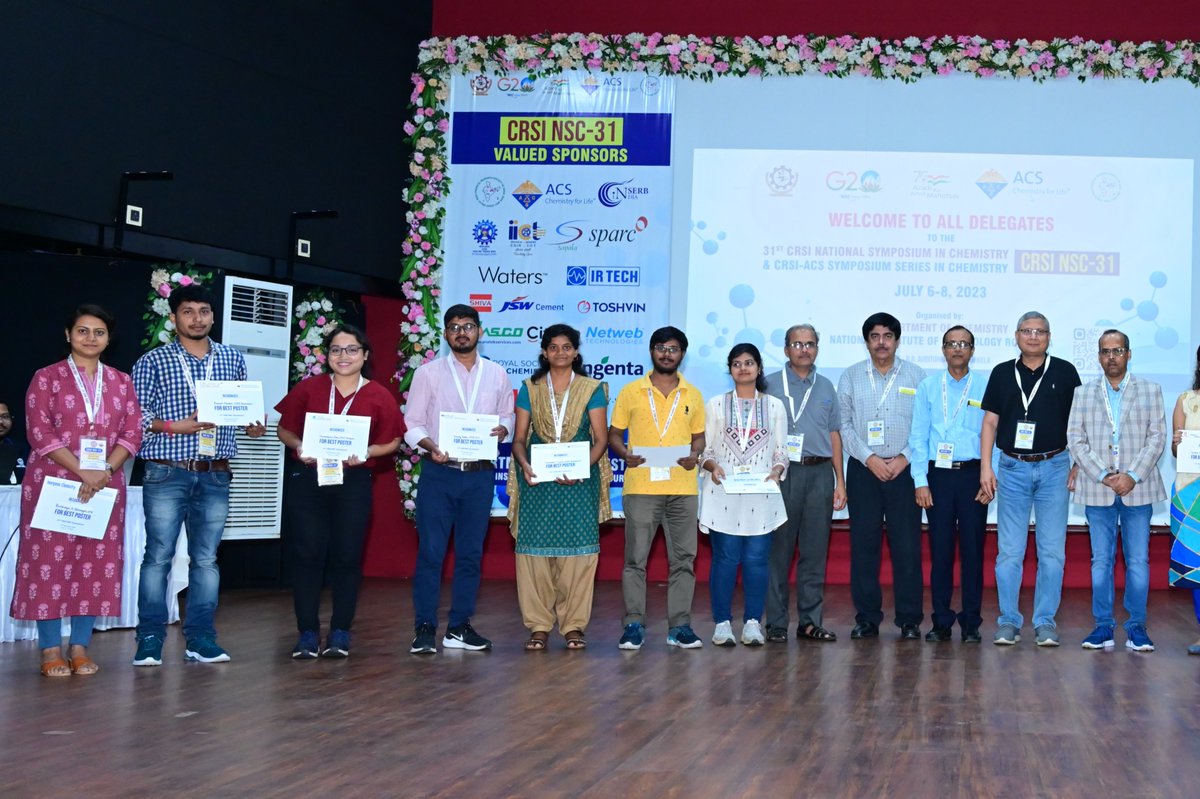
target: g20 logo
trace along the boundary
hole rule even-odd
[[[867,193],[873,193],[881,190],[881,178],[878,172],[871,170],[860,173],[853,171],[844,171],[836,170],[828,173],[825,180],[827,188],[834,191],[859,191]]]

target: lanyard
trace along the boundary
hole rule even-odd
[[[179,344],[179,348],[175,350],[175,354],[182,368],[185,380],[192,394],[194,400],[197,398],[196,386],[189,364],[187,360],[180,350],[184,349]],[[207,360],[205,367],[204,380],[211,380],[213,365],[215,358],[210,344],[210,349],[203,360]]]
[[[745,423],[741,419],[740,408],[741,398],[737,397],[736,392],[731,392],[731,410],[740,449],[744,454],[746,449],[751,431],[755,425],[757,417],[758,392],[756,391],[746,415]]]
[[[1116,389],[1118,401],[1118,416],[1114,417],[1111,403],[1109,399],[1107,385],[1105,381],[1101,381],[1100,388],[1102,403],[1106,411],[1107,417],[1113,432],[1112,437],[1114,443],[1118,442],[1118,427],[1120,407],[1123,401],[1124,392],[1131,376],[1128,372],[1125,377]]]
[[[953,422],[957,417],[967,399],[973,379],[973,373],[969,373],[966,384],[952,416],[948,415],[948,403],[947,394],[948,388],[947,373],[943,373],[941,381],[941,394],[943,415],[943,419],[946,425],[948,431]]]
[[[890,391],[900,372],[900,368],[898,364],[894,364],[893,368],[894,370],[892,375],[885,385],[883,392],[876,404],[875,413],[877,415],[882,407]],[[877,390],[875,376],[875,370],[871,364],[867,364],[867,370],[871,383],[873,395]]]
[[[474,408],[481,384],[483,380],[482,368],[477,360],[477,365],[479,372],[476,376],[472,389],[469,404],[465,395],[464,389],[459,377],[453,360],[448,360],[447,365],[450,371],[459,397],[465,412],[469,414],[474,413]]]
[[[1017,367],[1017,361],[1014,361],[1014,375],[1022,400],[1025,412],[1024,418],[1028,419],[1028,410],[1046,375],[1048,373],[1051,357],[1047,353],[1044,365],[1043,374],[1035,383],[1029,395],[1026,395],[1021,381],[1020,374]]]
[[[94,395],[90,398],[79,370],[75,365],[72,357],[68,355],[67,362],[83,401],[85,411],[90,425],[95,426],[100,420],[99,415],[103,410],[102,402],[103,390],[104,367],[102,363],[98,363],[95,381]]]
[[[812,383],[805,392],[798,411],[795,410],[794,402],[789,389],[789,371],[787,366],[782,376],[783,392],[787,398],[793,424],[797,422],[802,415],[810,398],[811,393],[816,383],[815,379],[810,370],[810,376],[812,379]]]
[[[655,429],[658,434],[660,445],[664,439],[665,434],[670,427],[678,405],[682,391],[677,388],[675,393],[675,397],[664,425],[660,427],[658,417],[656,406],[653,396],[653,388],[647,388],[647,396]]]
[[[357,385],[355,390],[342,410],[340,415],[347,416],[351,406],[359,391],[366,381],[360,373]],[[328,413],[334,416],[335,390],[336,390],[331,377],[331,385],[328,406]]]
[[[546,378],[546,382],[552,414],[552,418],[555,430],[555,442],[561,442],[562,433],[564,424],[570,389],[575,375],[574,371],[571,371],[567,388],[564,393],[563,403],[560,410],[555,398],[551,376],[547,373]]]

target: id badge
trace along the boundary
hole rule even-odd
[[[1120,445],[1115,443],[1110,445],[1110,450],[1112,455],[1114,468],[1119,471],[1120,467]]]
[[[344,467],[343,462],[339,459],[320,459],[318,462],[317,472],[318,486],[323,486],[342,485],[344,481]]]
[[[650,478],[651,482],[669,481],[671,478],[671,469],[668,467],[652,467],[650,470]]]
[[[868,446],[884,446],[884,424],[883,420],[871,420],[867,422],[867,440]]]
[[[211,428],[198,431],[198,455],[204,457],[216,457],[216,450],[217,428]]]
[[[107,443],[105,439],[87,438],[80,438],[80,444],[79,461],[81,469],[101,471],[105,470],[107,465]]]
[[[1020,422],[1017,424],[1014,444],[1014,449],[1032,450],[1036,426],[1035,422]]]
[[[942,442],[938,442],[937,447],[935,461],[935,468],[949,469],[953,468],[953,455],[954,447],[952,443]]]
[[[787,453],[790,461],[799,462],[803,456],[803,452],[804,434],[787,435]]]
[[[752,472],[751,466],[747,465],[738,465],[733,468],[733,474],[748,474]]]

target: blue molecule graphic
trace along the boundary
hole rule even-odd
[[[729,300],[731,305],[736,308],[744,309],[749,307],[754,302],[755,296],[753,288],[745,284],[739,284],[731,289],[729,293]]]
[[[702,220],[697,220],[692,222],[691,228],[693,233],[701,242],[701,248],[705,255],[713,255],[717,253],[719,248],[719,242],[724,241],[727,234],[723,231],[719,231],[715,238],[708,238],[702,231],[707,231],[707,223]]]
[[[765,341],[763,335],[759,330],[752,328],[745,328],[736,334],[736,341],[740,343],[744,342],[751,343],[760,348],[764,347]]]
[[[774,346],[781,347],[786,343],[785,336],[786,331],[782,328],[778,328],[771,333],[771,341]]]
[[[1150,275],[1149,280],[1153,288],[1163,288],[1167,282],[1167,277],[1165,273],[1160,271],[1156,271]]]
[[[1156,330],[1155,337],[1155,344],[1162,349],[1171,349],[1178,345],[1179,341],[1178,333],[1172,328],[1167,327],[1163,327]]]
[[[1147,300],[1138,304],[1137,309],[1137,313],[1140,318],[1146,321],[1152,321],[1157,318],[1159,309],[1157,304],[1151,300]]]
[[[1155,344],[1162,349],[1171,349],[1179,344],[1179,333],[1172,328],[1160,325],[1157,321],[1161,309],[1155,299],[1158,290],[1166,286],[1169,277],[1163,272],[1157,271],[1150,274],[1148,280],[1152,287],[1151,298],[1136,303],[1132,298],[1125,298],[1120,301],[1120,308],[1126,312],[1134,313],[1114,323],[1105,319],[1097,322],[1097,326],[1114,327],[1136,319],[1154,324],[1155,329],[1154,338]]]
[[[705,318],[708,323],[712,324],[716,324],[718,320],[718,316],[716,312],[709,312]]]
[[[703,345],[699,347],[699,353],[701,357],[705,358],[709,357],[712,352],[712,348],[708,345]]]
[[[1133,309],[1135,304],[1134,300],[1131,298],[1125,298],[1121,300],[1120,306],[1122,310],[1129,311]]]
[[[714,341],[714,345],[718,347],[724,347],[726,343],[726,339],[722,336],[718,336]]]

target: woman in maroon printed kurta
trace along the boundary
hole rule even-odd
[[[139,449],[142,437],[140,412],[130,376],[100,363],[100,354],[107,348],[113,327],[112,317],[97,305],[83,305],[69,317],[65,333],[71,352],[67,359],[36,371],[26,397],[27,438],[32,449],[22,490],[21,521],[16,583],[10,613],[16,619],[38,621],[43,675],[53,677],[94,673],[98,668],[86,653],[96,615],[119,615],[122,588],[125,500],[124,461]],[[80,483],[79,498],[86,501],[107,486],[118,490],[118,499],[102,541],[32,527],[31,523],[45,478],[49,476]],[[92,443],[92,457],[104,456],[103,467],[83,469],[80,459],[82,439],[104,442],[102,447]],[[66,662],[61,649],[61,618],[72,617],[72,628]]]

